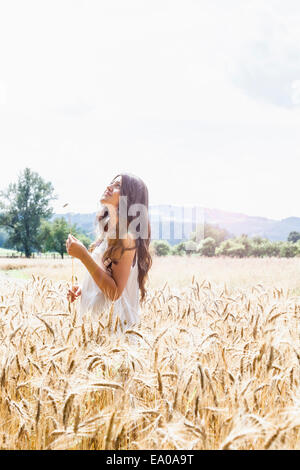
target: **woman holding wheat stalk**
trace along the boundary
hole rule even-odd
[[[75,285],[68,292],[68,299],[72,302],[81,295],[80,312],[81,319],[85,313],[91,312],[93,317],[97,317],[110,308],[113,302],[114,317],[118,316],[123,330],[139,322],[140,305],[145,299],[146,293],[145,284],[152,261],[149,249],[151,234],[148,212],[148,189],[144,182],[138,177],[128,173],[123,173],[114,177],[100,199],[101,207],[97,217],[98,238],[87,250],[82,243],[70,234],[66,242],[67,252],[82,262],[88,271],[81,286]],[[139,289],[141,294],[141,299],[139,299]]]

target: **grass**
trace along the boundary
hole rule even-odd
[[[146,301],[143,307],[140,323],[125,333],[119,333],[117,318],[104,311],[96,321],[87,316],[82,324],[78,318],[78,301],[70,307],[65,299],[71,276],[71,260],[48,263],[42,260],[11,260],[7,266],[1,259],[1,269],[30,275],[30,279],[20,283],[9,277],[1,276],[0,309],[0,447],[4,449],[298,449],[300,444],[299,396],[300,378],[300,359],[299,336],[300,298],[295,294],[300,284],[299,259],[221,259],[168,257],[155,259],[150,274]],[[83,279],[84,271],[76,261],[75,267],[78,278]]]
[[[177,288],[189,287],[194,274],[201,281],[206,279],[219,285],[226,284],[228,288],[234,287],[245,288],[260,283],[269,287],[277,285],[290,289],[292,295],[299,293],[300,285],[300,258],[246,258],[242,259],[234,258],[219,258],[169,256],[165,257],[154,257],[153,266],[149,274],[149,281],[152,288],[159,288],[167,280],[172,287]],[[72,263],[70,258],[62,259],[0,259],[0,272],[12,270],[14,274],[20,269],[26,278],[30,278],[32,274],[42,276],[57,281],[67,281],[71,279],[72,269]],[[76,276],[81,283],[85,273],[85,269],[79,261],[75,259],[74,264]]]
[[[20,256],[21,253],[16,251],[17,250],[8,249],[0,247],[0,257],[3,256]]]
[[[30,274],[26,271],[23,269],[11,269],[7,271],[6,270],[5,274],[10,277],[18,279],[22,279],[27,280],[25,279],[30,279]]]
[[[57,252],[53,252],[49,251],[45,253],[33,253],[32,255],[33,259],[44,259],[61,259],[61,255]],[[20,257],[24,259],[25,257],[24,253],[11,249],[8,249],[0,247],[0,257],[9,257],[14,256],[20,258]],[[69,258],[69,256],[66,252],[64,255],[65,258]]]

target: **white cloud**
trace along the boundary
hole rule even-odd
[[[300,12],[300,4],[292,0],[283,3],[275,0],[267,0],[260,2],[255,0],[251,2],[241,2],[240,14],[233,23],[233,35],[237,40],[230,51],[229,60],[233,82],[252,98],[276,105],[289,108],[297,104],[293,101],[290,91],[293,82],[300,79],[300,32],[299,28]]]

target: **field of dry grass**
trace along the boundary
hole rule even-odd
[[[298,449],[300,442],[299,394],[300,372],[299,322],[300,312],[300,298],[298,294],[300,275],[299,259],[217,259],[169,257],[154,259],[146,302],[139,325],[123,334],[116,334],[112,310],[93,323],[88,317],[82,326],[77,318],[77,305],[69,307],[65,296],[71,273],[71,262],[31,260],[22,267],[14,260],[1,260],[0,266],[14,272],[27,273],[31,278],[20,281],[2,274],[0,281],[0,448],[7,449]],[[75,268],[78,279],[82,279],[83,272],[76,261]]]
[[[254,258],[246,259],[167,256],[169,257],[154,257],[152,269],[149,274],[150,288],[160,288],[167,280],[171,287],[180,288],[190,286],[194,274],[200,282],[206,279],[219,285],[226,283],[227,287],[249,287],[258,283],[271,287],[277,285],[286,289],[290,289],[292,293],[300,295],[300,258]],[[11,274],[11,278],[17,277],[30,280],[32,274],[58,281],[70,281],[72,269],[71,259],[60,260],[46,259],[0,259],[0,273]],[[79,261],[74,260],[75,272],[79,282],[83,279],[85,269]]]

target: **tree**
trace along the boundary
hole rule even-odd
[[[91,242],[90,238],[84,234],[79,232],[79,230],[76,225],[70,225],[64,217],[58,217],[53,222],[43,221],[39,233],[39,238],[40,244],[44,252],[47,251],[55,251],[59,253],[63,259],[66,252],[66,241],[70,232],[77,238],[88,248]]]
[[[72,232],[75,237],[76,233],[75,227],[71,227],[65,219],[64,217],[56,218],[52,223],[52,228],[51,233],[52,237],[50,239],[50,246],[52,246],[53,251],[57,251],[61,256],[62,260],[64,256],[66,252],[66,241],[70,232]]]
[[[250,255],[253,257],[261,257],[265,256],[267,250],[266,243],[268,243],[268,240],[263,238],[259,236],[255,236],[250,239],[251,246],[250,247]]]
[[[196,241],[197,235],[200,236],[202,231],[203,239],[210,238],[214,239],[216,243],[216,246],[220,245],[221,242],[229,238],[229,232],[225,229],[220,228],[218,225],[215,225],[209,224],[205,222],[204,225],[199,225],[196,229],[196,231],[191,233],[191,237],[190,235],[191,240]]]
[[[189,255],[196,252],[198,248],[198,246],[196,242],[192,240],[188,240],[184,242],[183,241],[185,253]]]
[[[290,242],[285,242],[281,244],[280,255],[282,257],[289,258],[294,257],[299,253],[297,244]]]
[[[296,243],[299,239],[300,241],[300,232],[292,231],[289,235],[287,241],[289,242]]]
[[[206,256],[211,257],[215,255],[216,243],[216,241],[211,237],[207,237],[209,238],[206,238],[200,242],[198,247],[198,251],[201,256]]]
[[[77,237],[83,244],[86,248],[90,248],[89,247],[92,242],[92,240],[84,233],[78,233],[78,229],[76,227],[77,233]]]
[[[267,257],[273,257],[271,256],[279,257],[281,248],[280,247],[280,242],[273,242],[267,239],[266,238],[262,251],[263,251],[262,256]]]
[[[185,243],[183,242],[181,242],[175,245],[171,248],[171,254],[173,255],[177,255],[182,256],[186,254],[185,245]]]
[[[155,252],[156,255],[159,256],[165,256],[170,254],[171,250],[171,248],[168,242],[164,240],[156,240],[158,241],[154,241],[153,245]]]
[[[243,243],[242,243],[236,239],[229,239],[231,240],[226,240],[221,243],[219,247],[216,248],[216,255],[226,256],[237,257],[241,258],[245,256],[246,256],[246,249]]]
[[[0,226],[5,227],[8,233],[8,242],[17,249],[24,252],[26,257],[30,257],[33,251],[40,248],[38,237],[38,231],[42,219],[48,219],[52,214],[52,208],[49,207],[50,201],[56,198],[53,194],[54,188],[50,182],[46,182],[36,173],[27,168],[20,174],[16,183],[11,183],[6,191],[1,191],[0,196],[0,207],[2,212],[0,216]]]
[[[38,234],[38,244],[42,252],[44,253],[48,251],[52,251],[52,244],[53,240],[52,233],[52,223],[46,220],[43,220],[41,223]]]
[[[7,240],[8,236],[5,230],[4,229],[0,229],[0,247],[4,247]]]

